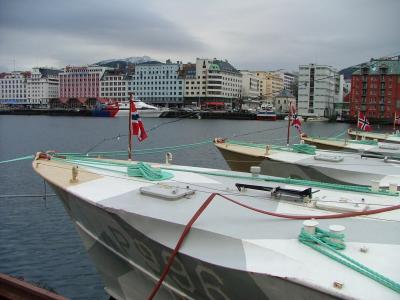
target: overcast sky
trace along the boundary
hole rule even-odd
[[[372,57],[400,54],[400,0],[275,0],[143,0],[104,0],[0,0],[0,71],[12,71],[15,65],[17,70],[29,69],[34,66],[46,66],[63,67],[68,64],[75,65],[93,63],[105,59],[147,55],[161,61],[170,58],[174,61],[193,62],[198,57],[227,59],[237,68],[255,70],[298,70],[298,65],[312,62],[331,65],[339,69],[365,61]]]

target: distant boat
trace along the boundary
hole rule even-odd
[[[266,107],[261,107],[261,109],[257,111],[256,115],[256,119],[258,120],[275,121],[276,121],[277,117],[276,113],[271,105]]]
[[[362,131],[355,129],[348,129],[348,133],[352,138],[357,139],[362,139],[375,140],[383,142],[392,143],[400,143],[400,133],[381,133],[369,131]]]
[[[358,153],[347,153],[334,151],[316,150],[315,147],[305,144],[293,145],[292,147],[276,146],[264,144],[257,144],[238,141],[225,141],[221,142],[216,142],[215,145],[221,153],[230,167],[234,171],[249,171],[251,166],[260,166],[262,174],[281,177],[286,177],[310,180],[316,180],[324,182],[357,185],[370,186],[375,182],[381,187],[388,187],[391,183],[395,183],[400,186],[400,165],[398,160],[387,160],[374,157],[365,157]]]
[[[331,138],[311,137],[303,135],[301,138],[304,142],[310,145],[315,145],[319,149],[339,151],[359,152],[364,154],[368,154],[375,155],[382,157],[388,156],[389,157],[395,157],[400,159],[400,144],[378,142],[373,140],[355,140]]]
[[[115,117],[119,112],[119,107],[117,103],[115,102],[110,102],[108,103],[100,103],[94,107],[91,111],[92,116],[99,117]]]
[[[301,122],[305,121],[304,120],[302,116],[297,116],[297,119]],[[289,116],[285,116],[284,120],[288,121],[289,120]]]
[[[329,119],[325,117],[305,117],[304,120],[304,122],[324,122],[329,121]]]
[[[157,118],[164,112],[170,110],[167,108],[161,108],[151,105],[148,104],[140,100],[136,99],[135,98],[134,102],[138,112],[141,117],[148,118],[152,117],[153,118]],[[129,112],[129,101],[123,101],[118,103],[119,105],[119,111],[117,115],[118,117],[121,116],[128,116]]]

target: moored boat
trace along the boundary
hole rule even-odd
[[[237,141],[217,139],[215,145],[219,150],[232,170],[248,172],[251,166],[261,166],[261,174],[283,177],[317,180],[319,181],[344,184],[351,184],[369,186],[373,184],[377,184],[382,187],[388,187],[391,183],[400,185],[400,165],[398,160],[376,158],[369,155],[363,155],[359,153],[347,153],[334,151],[318,150],[313,146],[305,144],[294,145],[291,147],[275,146],[264,144],[257,144]]]
[[[99,103],[96,107],[91,110],[91,115],[97,117],[114,117],[118,114],[119,110],[119,108],[118,103],[114,102],[111,102],[107,103]]]
[[[276,121],[277,117],[276,112],[272,110],[262,110],[257,112],[256,117],[257,120]]]
[[[148,118],[157,118],[164,112],[168,111],[170,109],[166,108],[161,108],[151,105],[139,100],[140,99],[135,99],[134,102],[138,112],[139,113],[141,117]],[[129,112],[129,101],[124,102],[123,100],[123,102],[119,102],[119,111],[117,115],[118,117],[121,116],[128,116]]]
[[[362,131],[355,129],[348,129],[348,135],[355,139],[362,139],[375,140],[383,142],[392,143],[400,143],[400,134],[396,132],[397,133],[383,133],[368,131]]]
[[[358,140],[331,138],[311,137],[303,135],[301,138],[307,144],[316,146],[319,149],[339,151],[359,152],[361,153],[375,155],[383,157],[387,156],[393,158],[400,159],[400,146],[393,143],[385,143],[379,142],[372,140]]]
[[[188,167],[75,157],[60,157],[39,154],[33,164],[34,170],[50,184],[62,201],[104,283],[106,292],[116,299],[152,299],[155,295],[159,299],[292,299],[397,299],[400,292],[399,252],[400,236],[392,233],[400,231],[400,199],[397,192],[378,191],[357,187],[349,187],[344,191],[341,186],[302,185],[295,181],[258,175],[256,171],[252,174],[220,170]]]

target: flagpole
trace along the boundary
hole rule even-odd
[[[287,147],[289,147],[290,131],[291,116],[292,112],[292,104],[290,100],[289,105],[289,111],[288,120],[287,135]]]
[[[132,93],[129,100],[129,112],[128,116],[129,122],[129,131],[128,142],[129,140],[128,149],[128,160],[132,160],[132,123],[131,125],[132,119],[132,113],[131,115],[132,107]]]
[[[359,115],[360,111],[359,110],[357,116],[356,131],[356,140],[358,140],[358,129]]]

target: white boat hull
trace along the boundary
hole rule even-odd
[[[252,207],[275,213],[301,215],[306,219],[316,215],[332,214],[332,211],[309,206],[309,202],[293,201],[267,193],[263,190],[250,190],[237,191],[237,183],[262,185],[273,190],[294,188],[304,190],[305,186],[254,179],[250,174],[220,170],[168,165],[160,165],[173,178],[161,181],[151,181],[141,178],[128,176],[128,168],[137,166],[135,162],[78,159],[50,159],[44,158],[33,162],[34,170],[49,183],[62,200],[66,210],[81,236],[87,250],[104,282],[106,291],[116,299],[145,299],[149,296],[184,228],[209,197],[218,190],[219,194],[196,221],[185,239],[156,299],[267,299],[271,300],[296,299],[398,299],[397,293],[306,246],[297,240],[304,220],[288,220],[246,209],[229,201],[224,200],[221,195],[233,198]],[[400,236],[392,233],[400,231],[399,210],[386,213],[375,214],[373,218],[361,217],[339,219],[339,224],[345,226],[347,248],[341,252],[395,280],[400,280],[399,266],[400,256]],[[369,204],[371,209],[400,205],[400,197],[383,193],[365,194],[352,191],[332,190],[319,187],[309,191],[315,202],[331,207],[338,207],[333,200],[348,199]],[[332,220],[319,220],[321,228],[328,228]],[[336,281],[344,283],[344,289],[335,288]],[[369,248],[368,255],[358,250],[363,246]],[[182,191],[193,191],[185,196],[176,198]],[[151,194],[143,193],[143,189],[151,190]],[[152,168],[159,168],[159,164],[151,164]],[[72,167],[79,164],[79,172]]]
[[[61,199],[80,236],[89,255],[104,282],[107,293],[116,299],[126,300],[133,299],[147,299],[161,273],[171,249],[149,238],[133,226],[125,221],[117,212],[107,211],[76,197],[67,194],[53,185],[54,189]],[[319,299],[324,300],[342,298],[328,294],[313,287],[299,284],[291,281],[287,278],[272,276],[228,268],[208,263],[180,253],[175,261],[167,281],[157,294],[157,299],[267,299],[271,300],[296,299]],[[135,215],[130,217],[132,223],[147,224],[147,230],[151,230],[169,227],[170,239],[175,240],[181,234],[183,227],[178,227],[174,224],[159,221],[139,215]],[[216,234],[215,239],[208,237],[216,241],[215,247],[227,242],[231,245],[229,250],[235,252],[240,248],[242,253],[236,255],[244,255],[241,241],[229,241]]]
[[[337,152],[330,152],[338,156],[343,156],[343,161],[335,162],[323,161],[315,160],[313,155],[309,155],[296,153],[273,151],[267,155],[263,149],[250,148],[245,146],[216,143],[216,145],[232,170],[236,171],[249,172],[251,166],[261,166],[261,174],[280,177],[320,181],[330,183],[371,186],[374,181],[377,181],[381,187],[388,187],[391,182],[400,186],[400,162],[386,162],[382,159],[368,158],[361,158],[361,154],[345,154]],[[320,151],[317,153],[326,153]]]

